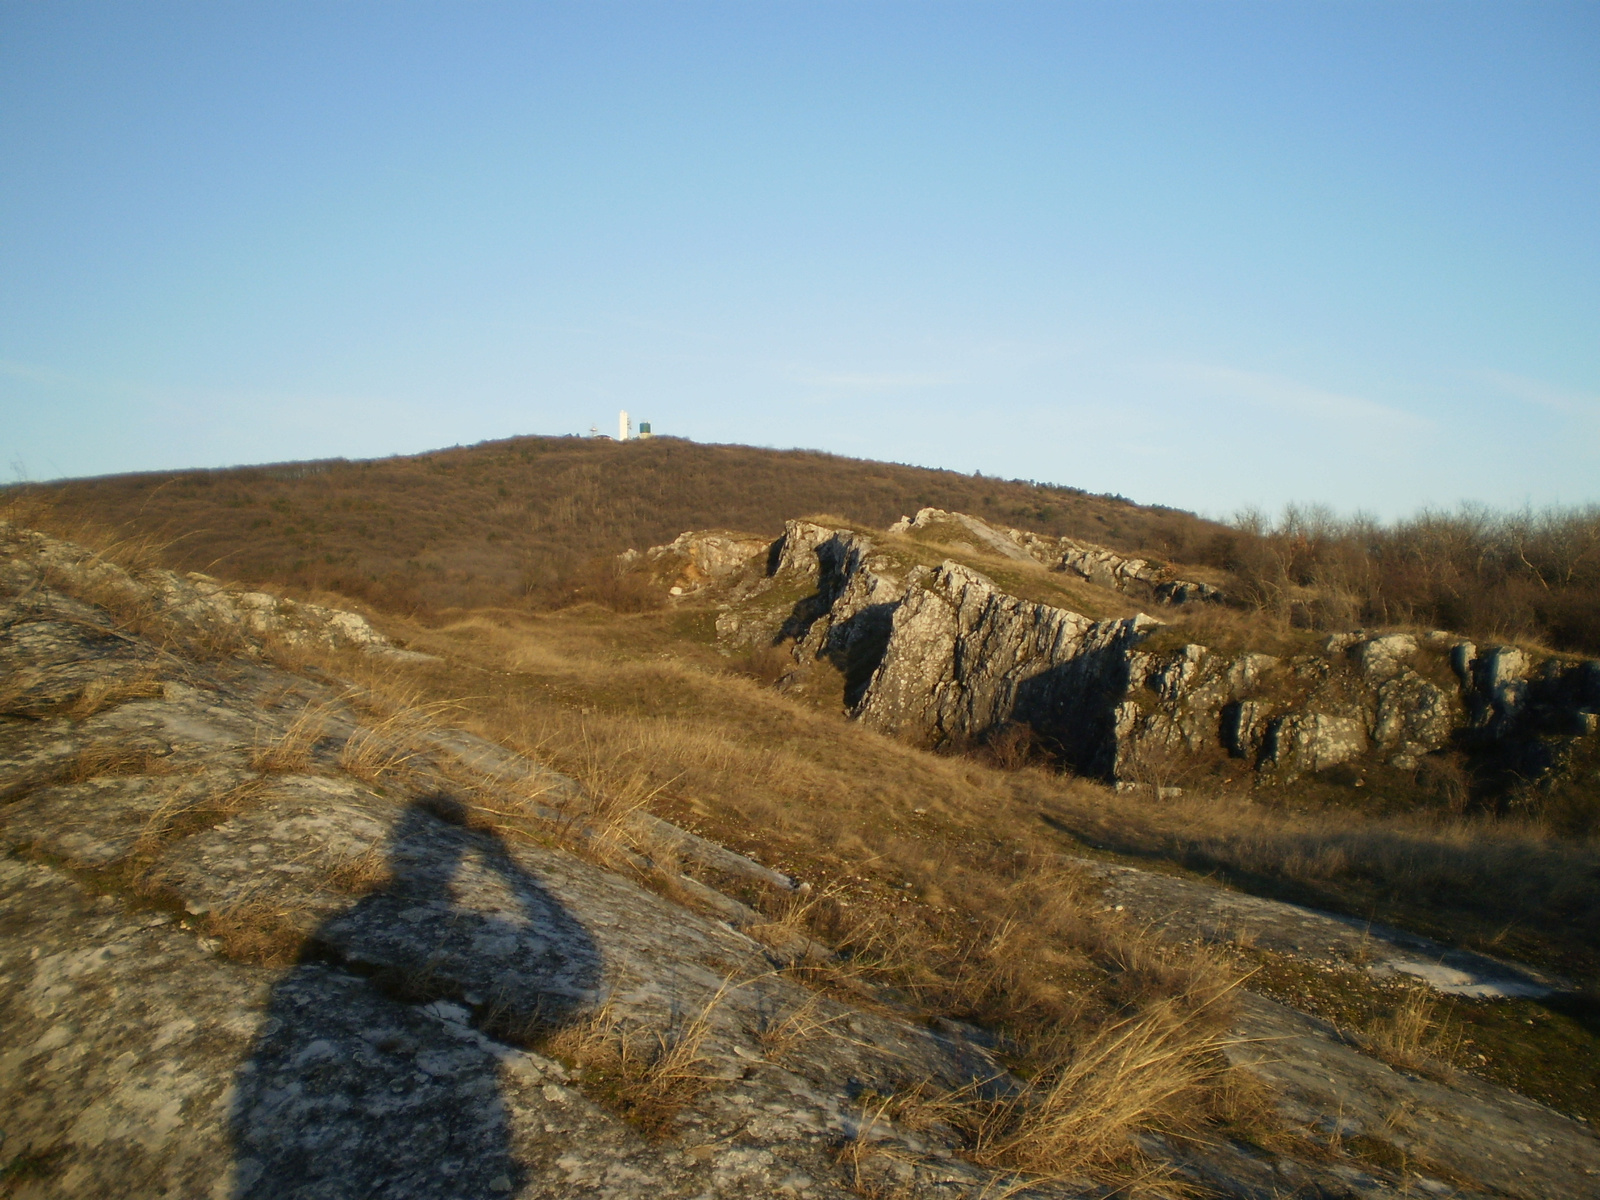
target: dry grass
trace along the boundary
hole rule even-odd
[[[1422,988],[1413,988],[1393,1010],[1368,1026],[1362,1033],[1362,1042],[1371,1053],[1393,1066],[1435,1075],[1452,1073],[1460,1053],[1462,1033],[1452,1022],[1440,1014],[1440,1004]]]
[[[245,810],[261,789],[261,780],[250,780],[214,794],[187,796],[181,792],[174,792],[145,818],[134,848],[134,862],[146,865],[154,861],[162,848],[177,838],[201,828],[205,828],[236,815]]]
[[[144,745],[110,742],[95,742],[85,747],[63,767],[61,774],[62,782],[79,783],[102,777],[160,775],[170,774],[174,769],[173,765],[155,749]]]
[[[544,1040],[544,1051],[575,1066],[585,1090],[598,1095],[648,1134],[661,1137],[668,1133],[678,1113],[716,1083],[711,1064],[701,1052],[711,1028],[712,1014],[722,1002],[730,985],[726,982],[694,1017],[666,1031],[624,1028],[608,1003],[586,1020],[563,1027]]]
[[[780,1061],[826,1033],[841,1019],[840,1015],[822,1016],[822,997],[812,992],[798,1005],[790,1009],[781,1016],[764,1021],[756,1032],[757,1039],[767,1057],[774,1061]]]
[[[321,664],[363,687],[374,718],[345,742],[340,765],[373,784],[435,773],[452,784],[475,821],[497,830],[556,837],[661,884],[677,865],[639,834],[635,814],[647,807],[816,885],[807,899],[755,890],[739,897],[768,913],[765,940],[816,939],[838,953],[791,969],[795,977],[859,1003],[979,1022],[998,1030],[1022,1081],[897,1099],[896,1113],[952,1130],[975,1162],[1039,1179],[1087,1174],[1124,1183],[1149,1177],[1129,1138],[1135,1131],[1270,1124],[1265,1104],[1220,1064],[1231,976],[1214,960],[1158,945],[1152,935],[1102,917],[1095,885],[1059,860],[1071,838],[1245,878],[1252,886],[1407,923],[1420,907],[1458,932],[1511,917],[1591,944],[1600,929],[1600,852],[1593,839],[1558,839],[1540,824],[1415,817],[1351,821],[1348,814],[1272,810],[1237,797],[1190,796],[1151,806],[1028,765],[1017,747],[995,746],[990,763],[930,756],[772,693],[770,663],[742,664],[760,678],[742,677],[701,643],[705,622],[692,613],[622,616],[581,609],[553,617],[475,611],[431,624],[392,622],[408,643],[445,661],[402,664],[298,648],[292,666]],[[624,1028],[608,1010],[546,1036],[552,1051],[582,1063],[591,1086],[656,1133],[712,1082],[701,1054],[709,1012],[667,1033]],[[451,721],[572,774],[585,785],[582,797],[552,795],[544,782],[493,777],[428,741],[447,710]],[[1419,1069],[1449,1065],[1451,1036],[1421,993],[1366,1031],[1375,1053]],[[270,960],[293,945],[283,915],[242,906],[211,918],[230,953]],[[262,770],[306,770],[325,724],[309,704],[255,763]],[[770,1055],[789,1053],[828,1028],[812,1001],[759,1032]],[[382,886],[381,863],[359,859],[332,868],[336,887]],[[1239,614],[1202,609],[1191,623],[1216,643],[1238,632]],[[858,1168],[875,1153],[866,1137],[854,1152],[859,1186],[874,1186]],[[1284,620],[1277,627],[1287,649],[1305,635]],[[172,814],[172,828],[208,814]]]
[[[1022,1172],[1037,1179],[1067,1180],[1088,1175],[1114,1178],[1149,1174],[1131,1137],[1135,1131],[1188,1117],[1184,1103],[1223,1072],[1219,1051],[1226,1041],[1220,1030],[1198,1038],[1194,1035],[1193,1015],[1172,999],[1103,1027],[1084,1041],[1034,1050],[1036,1069],[1022,1084],[997,1096],[987,1096],[979,1084],[921,1102],[920,1120],[948,1125],[962,1134],[968,1157],[980,1165]]]
[[[248,898],[207,914],[203,920],[203,929],[207,935],[217,940],[223,953],[232,960],[267,967],[289,966],[300,959],[306,940],[306,932],[296,920],[294,913],[261,899]]]
[[[1003,1133],[1042,1112],[1081,1142],[1092,1127],[1100,1147],[1126,1143],[1128,1130],[1147,1121],[1205,1120],[1209,1078],[1197,1065],[1183,1087],[1146,1086],[1120,1107],[1108,1097],[1063,1116],[1069,1091],[1089,1096],[1105,1071],[1125,1068],[1131,1082],[1160,1064],[1208,1062],[1230,979],[1216,961],[1161,947],[1143,933],[1104,918],[1093,882],[1060,863],[1032,801],[1018,792],[1019,775],[956,758],[936,758],[776,695],[671,635],[669,615],[591,618],[580,613],[546,620],[476,614],[438,629],[413,624],[402,635],[443,661],[403,663],[301,649],[296,666],[321,664],[356,687],[372,718],[345,746],[347,765],[383,781],[439,773],[473,821],[537,836],[568,835],[595,856],[625,864],[668,858],[639,834],[635,813],[649,807],[814,885],[808,899],[751,886],[740,898],[767,911],[771,936],[811,938],[837,950],[833,959],[793,967],[794,976],[864,1005],[891,1007],[912,1018],[947,1016],[997,1027],[1028,1063],[1027,1105],[992,1109],[963,1127],[973,1155],[1021,1170],[1056,1170],[1042,1158],[1024,1167]],[[582,1063],[591,1086],[645,1128],[660,1131],[712,1081],[701,1053],[710,1011],[668,1032],[622,1028],[608,1011],[548,1035],[551,1051]],[[462,727],[568,772],[583,784],[582,798],[563,801],[538,780],[503,780],[438,747],[428,705]],[[213,918],[228,952],[265,960],[298,951],[298,937],[278,914],[243,906]],[[332,715],[325,705],[307,704],[253,763],[260,770],[307,770]],[[774,1052],[799,1046],[827,1024],[802,1006],[766,1031]],[[349,864],[349,883],[358,888],[382,881],[377,862]],[[1136,1161],[1096,1149],[1105,1170],[1143,1171]],[[430,762],[411,756],[418,745],[431,745]],[[1070,1080],[1052,1093],[1045,1078]]]
[[[44,682],[45,676],[37,670],[17,670],[0,679],[0,714],[21,715],[31,712],[35,705],[28,703],[29,696]]]
[[[793,639],[788,639],[780,645],[756,645],[733,662],[734,669],[761,684],[768,685],[773,684],[796,670],[798,665],[793,655]]]
[[[740,898],[761,908],[770,919],[750,932],[772,945],[825,944],[837,952],[825,961],[796,959],[791,976],[860,1005],[898,1007],[909,1016],[949,1016],[1002,1028],[1035,1075],[1113,1069],[1112,1051],[1080,1036],[1101,1028],[1125,1035],[1115,1046],[1135,1060],[1132,1030],[1159,1031],[1170,1061],[1191,1064],[1193,1077],[1155,1102],[1119,1109],[1107,1102],[1077,1114],[1084,1127],[1116,1117],[1104,1138],[1125,1145],[1129,1127],[1191,1107],[1203,1122],[1214,1075],[1212,1052],[1232,978],[1218,961],[1158,945],[1142,932],[1104,919],[1094,882],[1040,849],[1037,815],[1016,802],[1013,773],[917,752],[833,716],[802,707],[726,670],[717,658],[661,657],[656,632],[562,619],[525,626],[473,616],[442,630],[407,629],[407,640],[446,658],[435,664],[386,664],[348,657],[331,664],[371,693],[413,705],[419,695],[456,698],[452,720],[567,771],[582,781],[588,799],[581,814],[565,813],[591,852],[626,863],[632,855],[676,869],[669,856],[639,833],[631,814],[650,807],[814,885],[806,895],[751,886]],[[701,1085],[693,1028],[669,1036],[621,1029],[605,1014],[551,1035],[564,1058],[581,1059],[612,1103],[653,1128]],[[791,1053],[830,1026],[813,1001],[757,1032],[770,1056]],[[477,792],[463,773],[460,793],[472,812],[517,830],[512,788],[480,777]],[[988,1116],[981,1154],[997,1157],[998,1110]],[[1067,1029],[1077,1030],[1075,1068],[1061,1065]],[[546,837],[557,798],[539,797]]]
[[[1139,1150],[1133,1136],[1139,1130],[1158,1129],[1194,1134],[1211,1125],[1247,1129],[1256,1139],[1273,1137],[1278,1121],[1267,1105],[1252,1096],[1221,1053],[1229,1041],[1234,981],[1210,963],[1168,953],[1140,941],[1122,945],[1142,961],[1128,963],[1119,1009],[1101,1020],[1040,1022],[1014,1031],[1009,1053],[1022,1079],[975,1080],[960,1088],[939,1092],[922,1087],[897,1102],[896,1113],[915,1126],[940,1126],[957,1134],[967,1157],[979,1165],[1021,1174],[1031,1182],[1091,1178],[1132,1188],[1152,1182],[1172,1187],[1174,1181]]]
[[[864,1119],[858,1125],[856,1133],[836,1146],[833,1155],[835,1163],[845,1168],[849,1175],[848,1185],[853,1192],[865,1200],[911,1200],[913,1194],[904,1182],[894,1176],[894,1168],[911,1160],[904,1152],[885,1145],[874,1135],[886,1122],[885,1118],[896,1105],[895,1097],[870,1097],[864,1107]]]
[[[347,738],[337,757],[338,766],[347,773],[373,786],[381,784],[385,779],[403,775],[428,754],[427,748],[418,744],[414,736],[408,736],[417,722],[417,717],[410,713],[402,713],[385,719],[374,725],[361,725]]]
[[[192,612],[180,614],[177,602],[167,600],[146,576],[141,577],[142,567],[124,568],[122,554],[126,541],[149,542],[148,538],[109,540],[109,545],[72,564],[50,564],[43,570],[43,578],[52,587],[83,602],[97,606],[113,617],[115,632],[138,635],[163,652],[190,660],[217,661],[249,649],[250,644],[242,629],[233,622]],[[133,562],[159,559],[167,548],[151,543],[131,553]]]
[[[253,769],[263,772],[302,772],[312,768],[315,746],[325,735],[333,710],[333,705],[318,703],[309,703],[304,705],[281,734],[275,739],[256,748],[251,754],[249,760]]]
[[[829,947],[814,939],[818,924],[817,905],[832,898],[809,886],[805,891],[791,893],[769,899],[766,905],[768,920],[743,927],[742,932],[764,945],[788,965],[796,967],[821,964],[832,958]]]
[[[1169,625],[1149,640],[1149,649],[1167,649],[1193,642],[1202,644],[1219,653],[1235,653],[1247,650],[1287,657],[1311,652],[1325,635],[1293,626],[1287,619],[1265,611],[1246,610],[1214,604],[1195,604],[1159,614]]]
[[[329,866],[324,877],[326,885],[334,890],[354,896],[364,896],[390,885],[393,879],[388,857],[382,846],[376,845],[364,851],[339,859]]]
[[[1091,845],[1174,862],[1204,873],[1235,879],[1253,890],[1392,923],[1503,954],[1521,955],[1584,979],[1600,977],[1594,946],[1600,942],[1600,838],[1561,836],[1541,821],[1417,813],[1352,818],[1350,812],[1275,808],[1238,796],[1191,793],[1156,804],[1123,795],[1109,802],[1101,788],[1065,788],[1048,779],[1019,777],[1018,784],[1058,826]]]
[[[125,679],[106,677],[90,681],[61,712],[70,719],[80,721],[131,700],[157,698],[163,694],[163,683],[153,670]]]

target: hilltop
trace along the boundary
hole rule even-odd
[[[567,437],[519,437],[368,462],[341,460],[123,475],[14,487],[9,494],[51,506],[58,526],[81,523],[165,542],[164,559],[180,569],[215,571],[243,581],[336,592],[395,610],[556,602],[569,597],[590,563],[625,549],[663,543],[687,529],[728,526],[773,539],[795,514],[824,512],[877,527],[927,506],[959,510],[993,521],[1098,542],[1124,551],[1174,557],[1222,530],[1194,515],[1073,489],[848,458],[813,451],[698,444],[672,437],[625,442]]]

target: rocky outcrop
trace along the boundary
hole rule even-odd
[[[1097,585],[1171,604],[1223,600],[1223,592],[1211,584],[1173,577],[1170,571],[1142,559],[1126,557],[1104,547],[1063,536],[1052,537],[1007,527],[996,527],[971,515],[924,507],[913,517],[904,517],[889,527],[890,533],[908,533],[952,525],[966,531],[981,548],[1011,559],[1041,563],[1051,569],[1068,572]]]
[[[656,573],[670,577],[669,591],[674,597],[690,593],[744,570],[752,558],[767,551],[770,543],[765,539],[736,534],[710,531],[686,531],[672,542],[648,549],[642,556],[636,551],[629,551],[620,556],[623,567],[630,566],[641,560]]]
[[[349,769],[369,728],[348,689],[239,656],[204,661],[126,630],[105,610],[70,593],[101,587],[99,571],[41,573],[40,562],[93,563],[45,539],[12,537],[0,555],[0,682],[33,681],[0,695],[0,1102],[8,1195],[112,1198],[138,1194],[252,1200],[292,1196],[472,1197],[852,1195],[853,1180],[834,1149],[857,1138],[883,1151],[859,1181],[952,1198],[983,1189],[988,1177],[917,1132],[866,1118],[854,1095],[926,1077],[948,1087],[996,1077],[998,1066],[976,1042],[815,996],[776,969],[785,961],[726,922],[657,895],[562,843],[584,820],[580,787],[554,788],[545,769],[456,730],[420,731],[405,772],[375,783]],[[646,1133],[540,1045],[561,1034],[682,1045],[695,1085]],[[630,855],[665,841],[672,861],[710,858],[715,870],[783,889],[793,881],[652,817]],[[464,770],[497,816],[489,822],[455,797]],[[799,1013],[787,1050],[763,1035]],[[138,682],[121,690],[89,688],[102,679]],[[685,876],[690,896],[715,893]]]
[[[881,659],[889,633],[892,613],[905,594],[905,567],[880,551],[871,538],[854,530],[829,528],[809,521],[787,521],[784,534],[769,546],[765,557],[752,558],[767,568],[735,585],[717,617],[718,640],[729,649],[789,644],[799,665],[825,658],[845,676],[847,694],[853,704]]]
[[[1073,769],[1106,779],[1167,786],[1203,767],[1282,783],[1360,759],[1412,770],[1422,757],[1451,746],[1508,762],[1524,778],[1536,777],[1570,756],[1574,743],[1593,735],[1600,706],[1600,664],[1550,658],[1538,663],[1514,647],[1480,648],[1445,633],[1340,634],[1325,639],[1318,651],[1285,658],[1250,651],[1220,652],[1196,643],[1172,645],[1167,625],[1146,615],[1096,621],[1069,610],[1011,596],[975,569],[953,561],[912,567],[861,532],[794,521],[766,555],[767,572],[741,584],[718,617],[718,633],[730,644],[790,644],[798,664],[827,658],[846,674],[845,702],[854,716],[879,728],[931,745],[981,741],[1020,723]],[[998,530],[961,515],[927,510],[895,527],[902,532],[949,521],[992,548],[1027,557],[1028,535]]]
[[[1104,773],[1114,768],[1113,701],[1127,690],[1130,652],[1152,620],[1144,617],[1095,622],[1068,611],[1008,596],[975,571],[948,560],[936,569],[918,568],[908,577],[905,598],[893,609],[885,651],[854,711],[861,720],[885,730],[933,743],[975,739],[1012,721],[1027,723],[1085,771]]]
[[[263,638],[291,645],[315,644],[334,649],[355,648],[375,654],[408,657],[414,655],[395,646],[359,614],[226,585],[211,576],[195,572],[182,575],[158,567],[132,572],[90,549],[0,521],[0,542],[6,553],[0,564],[6,586],[19,591],[69,580],[74,591],[141,622],[156,622],[181,635],[248,652],[259,652]]]

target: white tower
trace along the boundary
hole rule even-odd
[[[619,429],[618,440],[621,441],[629,440],[631,433],[631,424],[627,410],[621,410],[619,413]]]

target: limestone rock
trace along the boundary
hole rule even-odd
[[[1254,651],[1219,653],[1199,643],[1153,651],[1145,643],[1162,626],[1147,615],[1100,623],[1070,611],[1009,596],[981,573],[952,561],[909,569],[858,531],[793,520],[767,553],[765,572],[736,586],[716,623],[725,646],[789,644],[799,667],[825,657],[845,673],[847,710],[870,725],[929,744],[975,742],[1016,721],[1029,725],[1045,747],[1075,769],[1109,780],[1168,786],[1193,763],[1228,754],[1280,783],[1377,753],[1404,770],[1447,745],[1503,744],[1522,778],[1545,775],[1571,756],[1548,739],[1583,737],[1600,705],[1600,663],[1535,662],[1517,647],[1478,648],[1444,634],[1346,632],[1327,636],[1318,652],[1284,660]],[[891,534],[950,527],[996,553],[1061,564],[1065,541],[987,525],[963,514],[926,509],[891,526]],[[1138,560],[1111,560],[1096,549],[1072,560],[1089,576],[1120,587],[1156,580]],[[1458,684],[1439,681],[1445,655]]]
[[[744,535],[712,531],[686,531],[672,542],[647,549],[642,558],[657,569],[664,569],[673,573],[675,594],[681,594],[724,579],[746,569],[752,560],[769,549],[768,540]],[[630,565],[640,557],[637,551],[628,551],[621,557],[624,565]]]
[[[28,549],[0,559],[0,760],[0,1097],[5,1161],[29,1165],[5,1181],[15,1197],[380,1197],[389,1200],[600,1195],[626,1200],[899,1194],[934,1200],[1000,1193],[1017,1181],[964,1162],[940,1127],[913,1129],[860,1101],[927,1082],[934,1087],[1014,1087],[982,1032],[949,1020],[932,1029],[806,991],[765,948],[714,916],[685,908],[574,852],[553,835],[522,839],[474,825],[448,794],[452,774],[468,770],[489,793],[536,778],[550,803],[581,804],[578,785],[462,730],[429,733],[408,776],[380,789],[343,771],[339,757],[360,725],[346,690],[242,657],[196,660],[117,628],[104,611],[60,590],[75,580],[40,577]],[[1293,674],[1283,663],[1233,660],[1193,645],[1157,655],[1137,648],[1151,621],[1098,622],[1008,596],[977,574],[949,563],[898,583],[878,574],[870,544],[810,539],[833,601],[804,630],[819,645],[879,603],[893,607],[883,673],[911,669],[919,619],[949,646],[926,703],[907,690],[906,719],[978,721],[1061,686],[1042,712],[1079,702],[1122,713],[1128,685],[1172,705]],[[1470,1080],[1442,1086],[1398,1076],[1301,1015],[1249,996],[1234,1053],[1298,1123],[1346,1114],[1353,1133],[1380,1130],[1399,1105],[1440,1124],[1423,1149],[1495,1194],[1525,1200],[1580,1193],[1600,1164],[1593,1136],[1545,1109]],[[645,1137],[574,1067],[529,1046],[545,1035],[674,1037],[698,1021],[700,1090]],[[1226,1195],[1391,1195],[1416,1179],[1336,1156],[1305,1157],[1149,1134],[1140,1144],[1179,1175]],[[659,821],[645,829],[682,859],[704,858],[754,884],[790,888],[794,881]],[[803,1010],[820,1031],[787,1054],[773,1051],[760,1032]],[[262,756],[311,712],[321,732],[291,764]],[[1038,1197],[1085,1197],[1105,1190],[1068,1180],[1030,1186]],[[868,1145],[877,1175],[853,1176],[839,1148]],[[1244,897],[1213,897],[1193,910],[1242,909]],[[1545,688],[1590,686],[1582,673],[1541,680]],[[102,575],[83,558],[86,591]]]
[[[920,510],[915,517],[903,517],[888,528],[890,533],[909,533],[946,524],[962,528],[981,548],[1011,559],[1040,562],[1052,569],[1073,573],[1092,583],[1118,591],[1136,591],[1162,603],[1175,604],[1222,600],[1221,590],[1202,582],[1172,578],[1167,572],[1141,559],[1126,557],[1104,547],[1066,537],[1053,538],[1007,527],[997,527],[967,514],[928,507]]]
[[[291,644],[319,644],[333,649],[354,648],[381,655],[414,657],[391,643],[358,614],[262,593],[230,588],[210,576],[193,572],[183,575],[155,568],[132,573],[88,550],[0,520],[0,542],[6,545],[5,584],[21,593],[60,577],[73,578],[77,590],[105,603],[161,621],[192,637],[210,638],[242,649],[259,648],[260,639],[270,636]]]
[[[1318,771],[1356,758],[1367,749],[1367,731],[1359,718],[1311,712],[1287,716],[1274,723],[1268,733],[1262,752],[1263,761],[1291,776]]]
[[[860,719],[881,729],[935,742],[980,737],[1010,720],[1027,721],[1087,770],[1104,769],[1115,753],[1108,701],[1126,689],[1128,650],[1153,621],[1144,617],[1095,622],[1069,611],[1008,596],[977,572],[948,560],[935,570],[919,569],[908,578],[906,597],[895,610],[883,657],[854,712]]]
[[[1354,651],[1362,676],[1370,682],[1379,682],[1389,679],[1404,669],[1404,664],[1414,656],[1418,649],[1416,639],[1408,634],[1392,634],[1373,638],[1359,644]]]
[[[954,1087],[999,1071],[981,1044],[816,997],[776,970],[770,952],[721,921],[690,911],[561,848],[471,827],[420,756],[415,779],[378,790],[339,768],[339,752],[358,726],[337,689],[237,658],[203,666],[97,624],[81,639],[74,618],[95,611],[35,581],[0,593],[0,665],[66,705],[0,718],[0,832],[9,856],[0,860],[0,1095],[6,1160],[36,1160],[43,1180],[14,1194],[89,1197],[164,1195],[258,1200],[294,1195],[563,1197],[593,1189],[631,1200],[657,1196],[769,1197],[803,1177],[809,1195],[846,1197],[849,1181],[832,1150],[863,1127],[854,1092],[926,1078]],[[520,1047],[528,1034],[588,1026],[602,1011],[618,1031],[667,1036],[703,1014],[705,1091],[668,1123],[665,1141],[652,1141],[590,1097],[562,1064]],[[985,1186],[985,1172],[937,1153],[922,1135],[880,1120],[871,1133],[921,1196],[957,1196]],[[792,1058],[772,1059],[757,1034],[806,1005],[827,1028],[849,1021],[850,1037],[821,1037]],[[106,695],[94,712],[72,708],[82,679],[125,663],[171,676],[133,696]],[[467,736],[439,735],[439,753],[459,744],[452,770],[481,769],[482,787],[510,786],[518,775]],[[324,731],[293,769],[254,765],[313,707]],[[701,840],[658,821],[656,833],[689,859]],[[716,867],[793,883],[725,850]]]
[[[1409,670],[1402,669],[1377,687],[1372,732],[1373,742],[1382,747],[1401,746],[1407,754],[1423,753],[1447,744],[1452,731],[1462,718],[1460,700]]]

